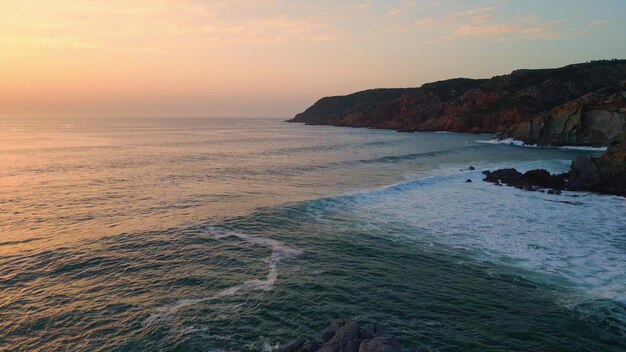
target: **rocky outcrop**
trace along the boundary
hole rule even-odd
[[[297,116],[289,122],[301,122],[313,125],[331,125],[340,126],[385,128],[401,130],[408,130],[420,123],[441,116],[447,102],[458,97],[481,84],[486,80],[460,79],[454,79],[424,85],[420,88],[388,89],[374,89],[338,97],[327,97],[320,100],[304,112]]]
[[[509,131],[501,134],[501,138],[512,138],[523,141],[528,144],[544,145],[573,145],[598,146],[607,146],[616,141],[623,139],[626,128],[626,80],[616,88],[607,88],[591,93],[545,112],[538,115],[531,119],[512,126]]]
[[[393,129],[401,131],[441,131],[483,133],[501,133],[505,136],[512,136],[529,143],[537,144],[606,145],[624,131],[624,102],[626,89],[622,81],[626,81],[626,60],[612,60],[573,65],[557,69],[537,70],[517,70],[508,75],[494,77],[488,80],[456,79],[426,84],[419,88],[369,90],[345,96],[324,98],[289,121],[312,124]]]
[[[548,171],[543,169],[531,170],[523,174],[515,169],[502,169],[491,172],[492,171],[485,171],[482,173],[486,176],[484,181],[494,183],[497,185],[505,185],[529,191],[538,191],[548,189],[553,191],[552,193],[559,193],[566,188],[568,175],[567,173],[553,175]]]
[[[626,143],[620,143],[610,147],[606,153],[599,157],[579,157],[572,163],[567,188],[576,191],[588,191],[618,195],[626,197]]]
[[[571,165],[570,172],[552,175],[544,169],[531,170],[523,174],[515,169],[504,169],[482,172],[485,176],[484,181],[493,183],[497,185],[506,185],[529,191],[541,191],[556,194],[560,194],[562,190],[577,191],[585,191],[622,196],[626,197],[626,142],[611,146],[601,157],[578,157]]]
[[[328,327],[321,332],[321,341],[311,341],[301,337],[287,344],[275,349],[276,352],[401,352],[401,346],[398,340],[392,335],[388,334],[380,324],[372,323],[361,323],[351,320],[336,320]]]

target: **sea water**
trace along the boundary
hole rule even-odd
[[[485,143],[491,135],[414,133],[287,124],[278,119],[51,119],[3,118],[0,122],[0,350],[17,351],[149,351],[268,351],[301,335],[313,337],[334,318],[382,322],[409,351],[623,351],[626,347],[626,198],[565,191],[561,196],[527,192],[482,182],[481,170],[505,167],[544,168],[554,172],[566,171],[572,159],[594,151],[530,148]]]

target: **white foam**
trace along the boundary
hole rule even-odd
[[[586,151],[592,151],[603,152],[607,151],[607,147],[597,147],[577,146],[560,146],[559,149],[571,150]]]
[[[524,147],[529,147],[533,148],[540,147],[537,145],[533,145],[527,144],[522,141],[511,138],[504,139],[500,139],[494,138],[495,139],[483,140],[479,140],[476,142],[480,143],[489,144],[506,145]]]
[[[294,258],[302,254],[301,250],[287,246],[281,242],[269,238],[254,236],[237,232],[224,230],[212,227],[206,227],[206,233],[217,239],[232,237],[237,237],[247,242],[261,245],[271,248],[271,256],[265,260],[268,264],[268,272],[267,276],[264,280],[260,279],[251,280],[222,290],[211,296],[201,298],[181,299],[164,307],[160,308],[148,318],[144,325],[150,325],[159,320],[167,319],[177,313],[180,309],[209,301],[231,296],[247,291],[253,290],[268,291],[272,290],[278,278],[278,263],[284,260]]]
[[[477,140],[478,143],[488,144],[505,145],[530,148],[550,148],[554,149],[554,148],[566,150],[587,151],[603,152],[608,149],[605,147],[573,146],[540,146],[536,144],[526,144],[525,142],[511,138],[504,139],[500,139],[494,138],[495,139],[483,140]]]
[[[404,223],[408,228],[405,236],[427,248],[433,244],[459,250],[483,260],[521,269],[533,274],[535,279],[572,289],[594,299],[605,298],[626,302],[626,272],[623,265],[626,260],[626,210],[626,198],[585,193],[566,192],[561,196],[519,190],[507,187],[497,187],[485,182],[464,183],[465,178],[480,180],[484,176],[477,171],[411,182],[353,197],[349,204],[351,214],[357,214],[361,228],[385,228],[388,221],[392,228]],[[560,170],[560,160],[515,165],[520,168],[544,168],[550,171]]]

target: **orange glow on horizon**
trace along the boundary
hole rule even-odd
[[[537,14],[520,15],[508,4],[474,5],[454,0],[435,4],[416,1],[395,1],[380,3],[357,1],[336,2],[324,0],[319,2],[268,0],[255,1],[233,0],[144,0],[122,1],[71,0],[57,1],[35,0],[4,0],[0,7],[0,114],[46,113],[139,115],[288,116],[302,110],[319,97],[377,87],[416,86],[426,82],[460,76],[483,77],[505,73],[517,68],[554,67],[588,59],[591,52],[602,58],[619,57],[620,45],[594,49],[589,46],[606,46],[602,41],[588,41],[589,48],[580,51],[581,38],[603,34],[601,30],[621,33],[622,23],[598,14],[585,20],[570,21],[557,11],[553,17],[542,18]],[[528,55],[540,49],[544,55]]]

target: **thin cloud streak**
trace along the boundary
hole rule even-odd
[[[3,0],[0,9],[0,113],[60,113],[66,110],[80,113],[121,114],[128,112],[198,115],[291,115],[321,96],[340,94],[373,87],[416,86],[429,81],[460,76],[484,77],[521,67],[559,66],[576,61],[619,56],[626,52],[626,44],[622,39],[625,28],[623,22],[611,19],[615,13],[626,13],[624,0],[606,0],[606,6],[600,7],[581,0],[522,1],[492,0],[394,0],[382,1],[360,0],[333,1],[277,0],[111,0],[107,1],[87,0],[56,1],[40,0]]]

